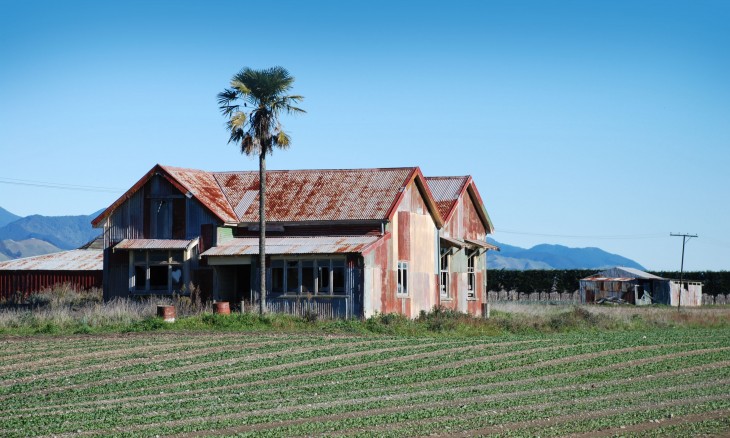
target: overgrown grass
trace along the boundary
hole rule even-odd
[[[85,334],[111,332],[185,331],[193,330],[313,332],[417,336],[493,336],[505,334],[532,334],[582,331],[637,330],[678,327],[730,327],[730,306],[684,309],[680,313],[675,309],[662,306],[642,307],[625,306],[615,307],[505,303],[493,304],[490,319],[478,318],[445,308],[435,308],[412,320],[399,314],[378,314],[364,320],[324,320],[308,315],[301,317],[277,314],[235,313],[228,315],[214,315],[210,304],[203,303],[194,290],[189,296],[178,296],[137,300],[121,299],[103,302],[100,290],[79,293],[66,286],[62,286],[31,295],[25,302],[0,304],[0,334]],[[156,306],[162,304],[176,306],[177,317],[176,323],[166,323],[156,316]]]

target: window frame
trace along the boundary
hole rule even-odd
[[[443,249],[442,247],[440,257],[439,285],[440,297],[443,299],[451,299],[450,288],[450,282],[451,260],[452,254],[451,249]]]
[[[399,260],[397,266],[397,283],[396,296],[404,297],[408,296],[408,261]]]
[[[129,292],[137,294],[166,294],[179,293],[183,290],[185,273],[185,250],[179,250],[144,249],[130,251],[130,279]],[[166,276],[167,278],[166,287],[162,288],[153,288],[151,280],[153,268],[166,268]],[[138,283],[139,274],[144,270],[144,284],[142,288]],[[173,270],[180,269],[180,278],[177,282],[173,278]],[[166,254],[166,258],[158,257],[154,257],[155,260],[151,260],[150,253],[155,253],[155,255],[161,255]],[[140,259],[139,255],[144,255],[144,260]]]
[[[467,258],[467,300],[477,300],[476,293],[477,288],[476,281],[476,272],[475,268],[476,264],[476,260],[479,256],[479,252],[475,250],[470,250],[466,252]]]
[[[270,292],[278,294],[283,298],[290,297],[312,296],[327,297],[341,297],[347,295],[347,264],[345,258],[333,257],[321,257],[292,258],[276,258],[271,261],[271,276],[272,280],[269,284]],[[303,269],[311,269],[313,274],[313,283],[314,289],[310,291],[304,291],[304,278]],[[273,284],[274,269],[282,269],[283,275],[281,290],[273,291]],[[296,263],[297,277],[297,285],[292,288],[289,283],[293,278],[289,278],[289,269],[294,269]],[[327,270],[327,286],[320,286],[320,280],[323,268]],[[342,275],[342,286],[337,286],[334,280]]]

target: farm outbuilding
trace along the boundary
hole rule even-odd
[[[682,281],[683,287],[680,288],[680,281],[661,277],[634,268],[624,267],[616,267],[599,272],[580,280],[580,289],[581,301],[585,303],[595,303],[604,300],[613,300],[620,299],[632,304],[662,304],[675,306],[681,302],[682,306],[694,307],[702,305],[702,282],[687,280]]]
[[[426,178],[418,167],[365,169],[284,170],[267,172],[266,233],[266,281],[268,310],[297,313],[305,309],[336,317],[368,317],[376,313],[400,313],[412,318],[439,305],[480,316],[486,300],[486,252],[497,248],[485,241],[494,228],[471,176]],[[259,175],[257,171],[214,172],[157,165],[91,223],[104,231],[104,298],[187,293],[192,287],[199,288],[203,296],[237,305],[253,305],[259,301],[258,228]]]
[[[0,299],[5,300],[10,298],[19,293],[26,297],[31,293],[54,287],[59,284],[67,284],[72,288],[78,290],[87,290],[93,288],[101,288],[102,284],[103,251],[99,249],[88,248],[60,252],[0,262]]]

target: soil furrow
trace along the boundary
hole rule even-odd
[[[299,404],[292,406],[254,410],[232,414],[201,417],[135,426],[128,426],[123,429],[132,431],[143,430],[160,426],[174,427],[204,422],[210,422],[218,420],[241,419],[257,415],[272,415],[310,410],[326,409],[334,406],[351,405],[357,406],[361,404],[380,401],[384,399],[392,401],[397,400],[405,400],[419,396],[446,394],[444,393],[463,391],[463,388],[446,388],[435,391],[424,391],[417,393],[408,393],[383,397],[377,396],[356,399],[340,400],[318,403]],[[333,419],[366,416],[407,411],[416,408],[440,407],[452,403],[456,405],[468,403],[491,401],[516,396],[541,394],[559,390],[578,389],[584,389],[585,385],[568,385],[560,388],[550,388],[519,391],[510,393],[491,394],[486,396],[478,396],[449,401],[420,403],[416,405],[412,404],[403,404],[393,407],[372,409],[347,413],[332,414]],[[658,373],[646,378],[654,379],[693,372],[688,367],[680,370],[664,373]],[[292,420],[292,425],[310,421],[327,421],[326,416]],[[265,427],[258,425],[252,425],[249,427],[261,427],[261,430],[286,425],[280,422]],[[603,382],[601,386],[608,386],[617,382]],[[726,362],[721,366],[727,366]],[[91,434],[95,431],[87,431]]]
[[[428,436],[468,437],[494,434],[504,434],[508,432],[532,427],[539,428],[544,428],[567,422],[577,421],[598,418],[604,418],[613,415],[625,412],[625,408],[623,406],[590,411],[584,411],[580,413],[518,422],[513,422],[455,433],[451,432],[447,434],[433,435]],[[631,406],[635,410],[647,410],[688,405],[707,402],[726,400],[730,400],[730,394],[705,396],[660,402],[652,402]]]
[[[450,414],[446,416],[441,415],[417,420],[405,421],[399,421],[395,428],[399,429],[420,427],[446,420],[465,421],[485,416],[486,413],[499,414],[510,412],[532,411],[558,407],[575,405],[576,401],[572,400],[564,400],[515,406],[501,408],[497,410],[490,408],[486,410],[457,415]],[[665,388],[628,392],[581,398],[580,403],[585,404],[629,398],[636,396],[644,396],[650,393],[655,395],[684,390],[708,388],[720,384],[730,384],[730,379],[719,379],[713,381],[681,385]],[[353,435],[365,432],[374,433],[390,431],[394,430],[394,424],[383,424],[374,426],[350,429],[346,432],[336,431],[326,435],[346,436]],[[617,385],[616,381],[595,385],[590,389],[597,389],[603,387]],[[448,404],[452,406],[464,404],[464,399]],[[690,374],[690,370],[681,370],[681,374]],[[564,387],[559,390],[572,389],[571,387]],[[516,393],[504,395],[514,397]],[[656,377],[669,377],[668,374]],[[578,385],[575,389],[582,389]],[[670,374],[675,377],[678,374]]]
[[[185,381],[186,384],[206,383],[210,381],[261,373],[268,384],[279,383],[333,373],[329,370],[325,370],[289,376],[283,376],[276,378],[267,378],[265,374],[276,370],[301,366],[303,361],[235,373],[231,373],[221,376]],[[169,397],[171,394],[153,394],[137,396],[119,397],[123,391],[105,393],[105,396],[113,398],[58,405],[54,408],[65,409],[76,406],[108,404],[118,404],[143,400],[151,400]],[[451,349],[445,349],[424,353],[419,353],[354,365],[338,367],[337,372],[349,372],[375,366],[405,361],[418,360],[426,357],[442,355]],[[531,343],[535,341],[518,341],[498,344],[491,344],[471,345],[464,347],[456,347],[460,350],[479,347],[486,348],[498,345],[504,346]],[[176,393],[182,396],[188,397],[216,391],[220,388],[212,387],[208,388]],[[260,380],[225,386],[227,390],[233,390],[260,385]],[[177,382],[173,384],[158,385],[147,389],[162,390],[181,387]],[[35,412],[36,408],[26,408],[15,412]],[[538,349],[529,349],[527,350],[519,350],[525,353],[532,352]],[[376,350],[369,350],[358,354],[378,352]]]
[[[454,400],[410,404],[317,416],[279,421],[272,423],[261,423],[221,429],[213,431],[206,431],[204,435],[230,435],[247,432],[253,432],[282,427],[288,427],[311,423],[317,423],[399,413],[415,409],[439,408],[460,406],[472,403],[481,403],[522,396],[548,393],[558,390],[580,389],[582,385],[569,385],[563,387],[522,391],[470,397]],[[141,430],[152,428],[158,425],[163,425],[169,427],[221,420],[232,419],[241,419],[255,415],[264,414],[276,414],[284,412],[293,412],[305,410],[315,410],[329,407],[335,404],[312,404],[305,407],[296,407],[296,410],[285,410],[277,409],[208,417],[196,420],[190,419],[154,424],[140,425]],[[638,391],[634,393],[624,392],[580,400],[585,402],[616,399],[627,397],[638,396],[654,391]],[[575,404],[574,400],[527,405],[503,409],[521,410],[537,408],[541,409],[562,404]],[[355,405],[377,400],[360,399],[352,401],[348,400],[335,402],[339,405]],[[717,382],[702,383],[685,386],[689,389],[715,386]],[[190,432],[173,435],[178,438],[196,436],[200,432]],[[681,386],[674,388],[662,388],[664,392],[676,391]],[[717,399],[730,399],[730,395],[724,394]],[[616,382],[609,382],[600,386],[610,386]],[[730,383],[730,379],[724,379],[722,383]],[[432,395],[437,395],[444,392],[438,391]],[[521,423],[509,423],[516,425]]]
[[[720,419],[727,419],[730,415],[730,409],[723,409],[695,414],[681,415],[670,418],[655,419],[654,421],[639,423],[616,428],[605,429],[579,434],[573,434],[564,436],[564,438],[594,438],[621,435],[658,429],[680,424],[697,423],[709,420]]]

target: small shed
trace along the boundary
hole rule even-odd
[[[638,305],[647,304],[661,304],[676,306],[680,301],[680,291],[681,289],[681,305],[691,307],[700,306],[702,302],[702,283],[696,281],[682,280],[684,286],[680,288],[680,281],[661,277],[634,268],[624,267],[615,267],[600,272],[580,280],[580,294],[582,303],[594,303],[606,299],[612,300],[621,299],[629,303]]]
[[[5,300],[20,292],[24,296],[58,284],[70,284],[72,288],[79,290],[86,290],[94,287],[101,288],[102,284],[103,260],[103,250],[90,248],[66,251],[0,262],[0,300]]]

